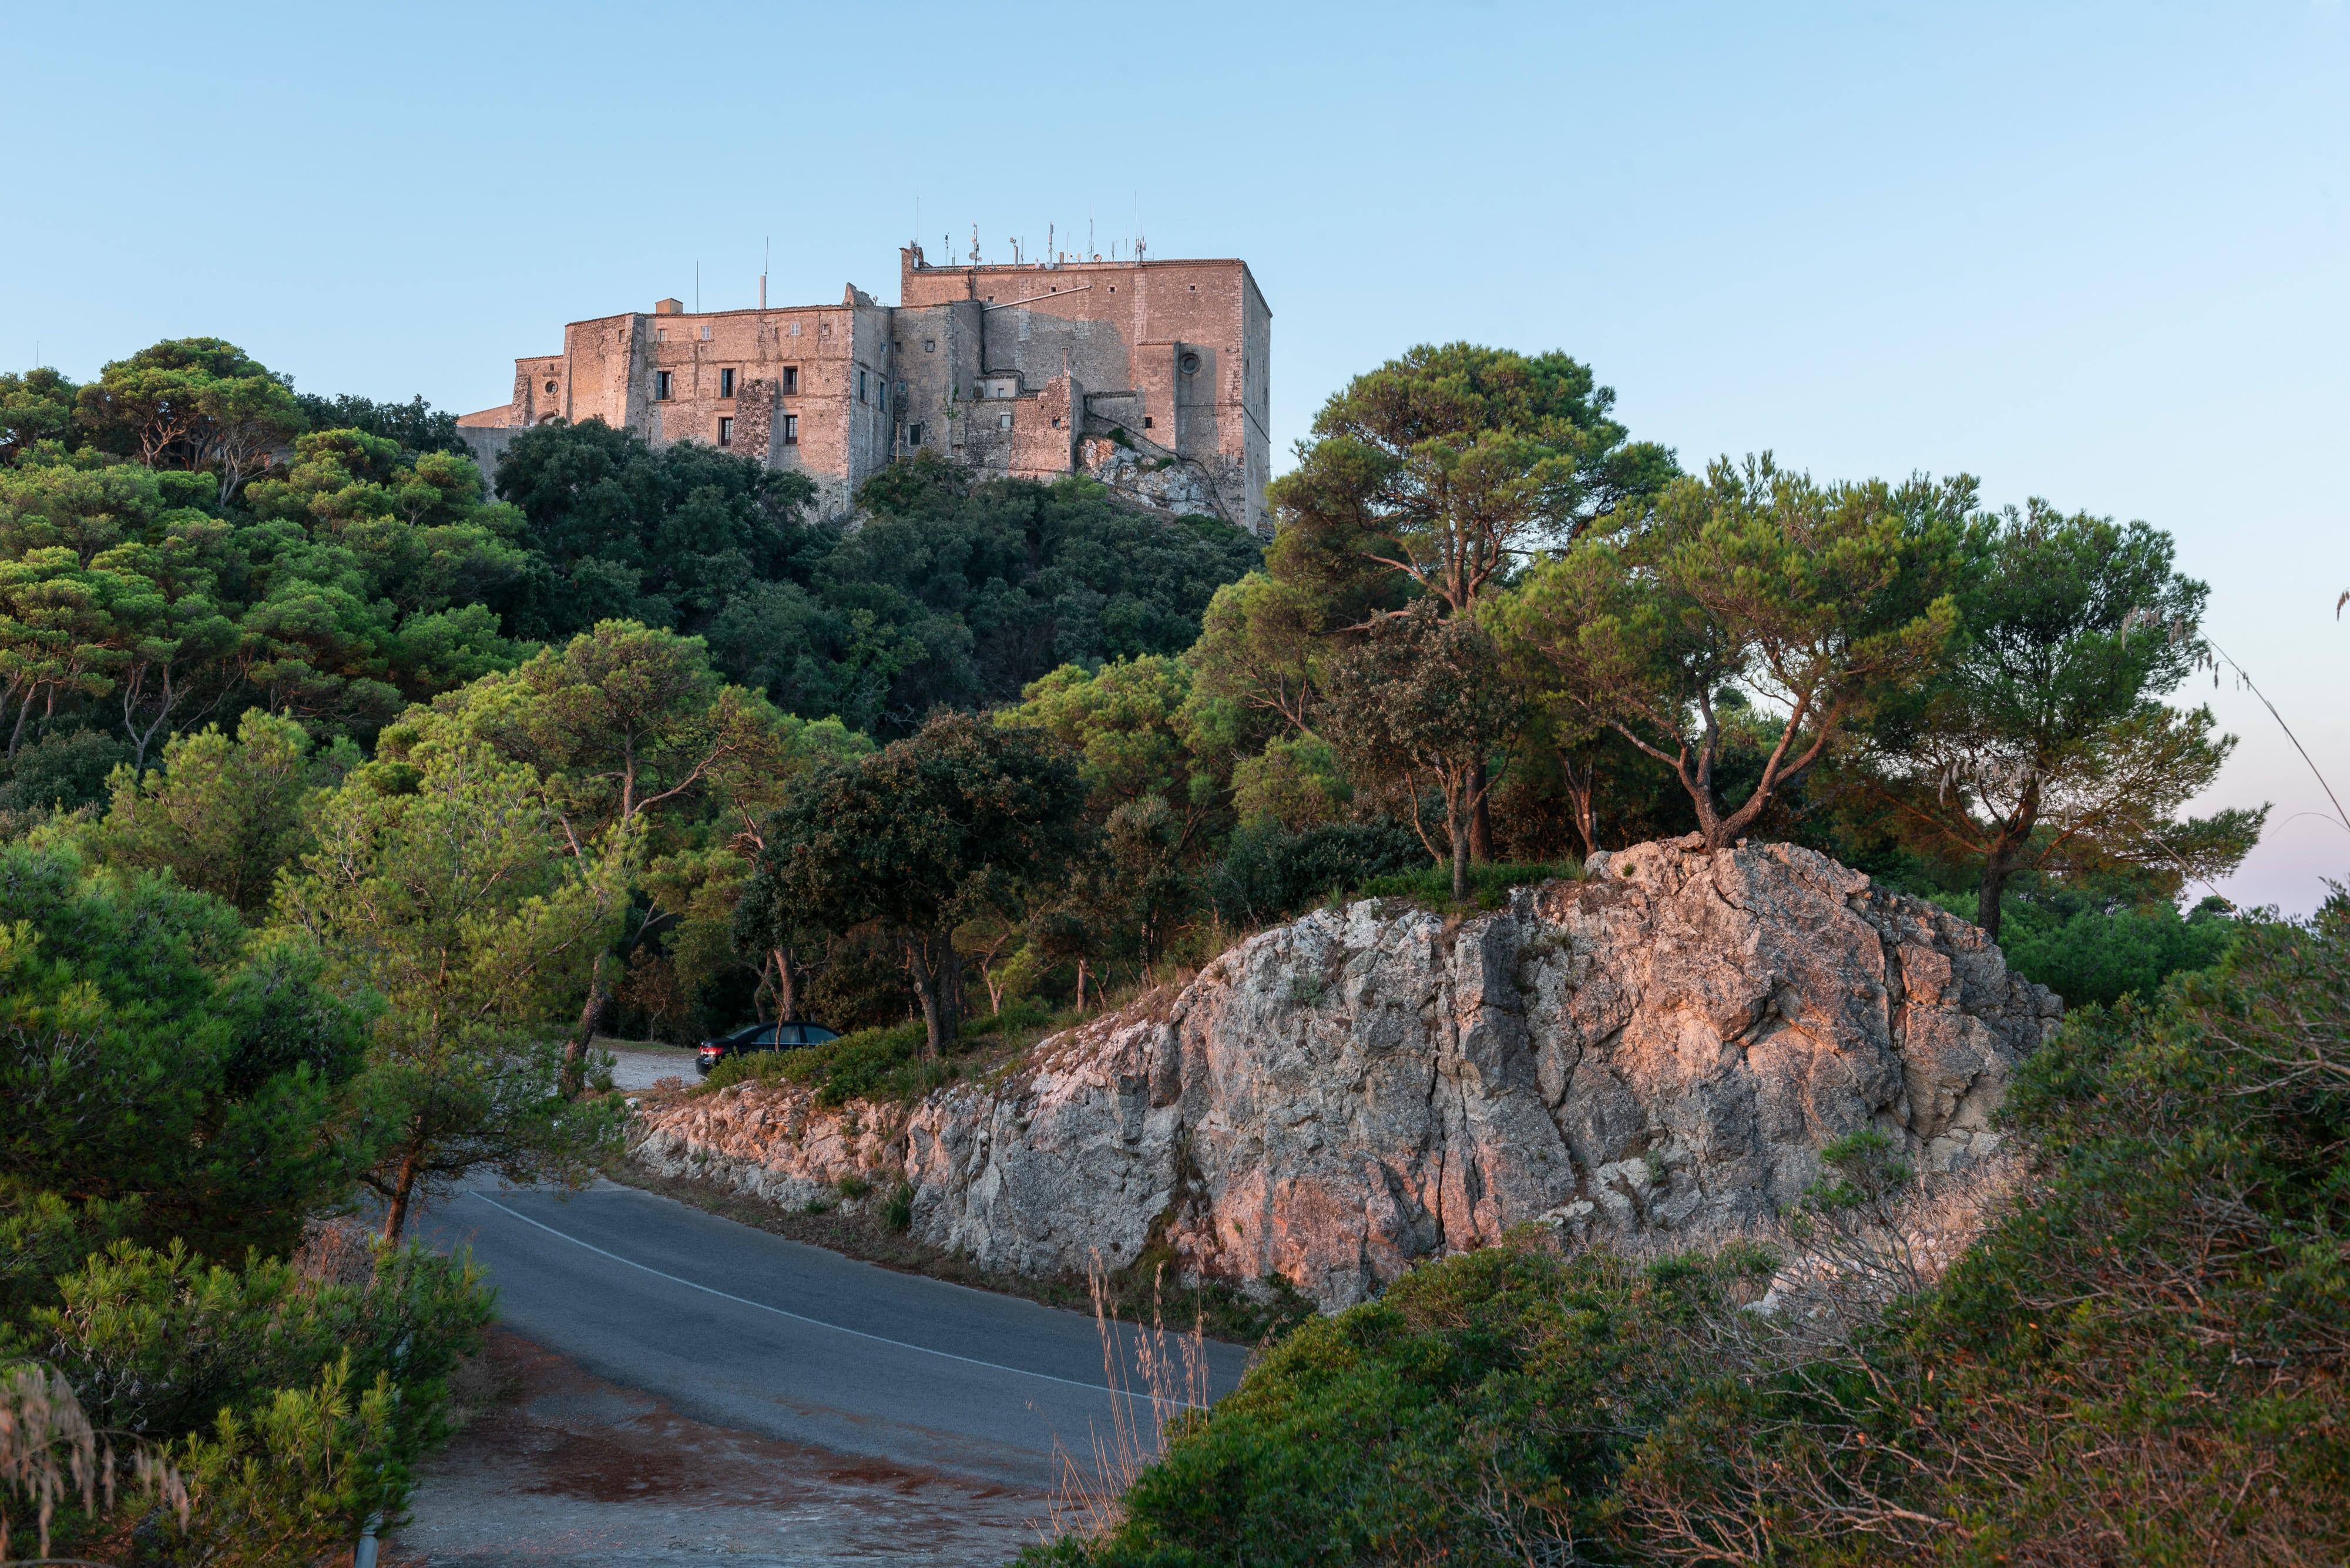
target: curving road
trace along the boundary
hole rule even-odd
[[[1132,1330],[1119,1331],[1124,1395],[1110,1390],[1098,1329],[1091,1317],[868,1264],[749,1228],[643,1190],[604,1182],[577,1193],[471,1187],[424,1216],[424,1233],[443,1249],[469,1246],[497,1290],[501,1321],[515,1333],[608,1382],[648,1394],[700,1422],[852,1456],[1024,1489],[1043,1489],[1057,1480],[1055,1450],[1088,1456],[1121,1406],[1145,1433],[1150,1429],[1148,1385],[1136,1367]],[[1236,1386],[1248,1352],[1211,1341],[1204,1346],[1211,1397]]]

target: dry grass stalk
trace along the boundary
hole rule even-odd
[[[1163,1451],[1170,1426],[1188,1412],[1207,1408],[1211,1398],[1202,1317],[1188,1331],[1169,1332],[1162,1313],[1163,1264],[1154,1274],[1150,1327],[1126,1329],[1116,1317],[1110,1279],[1097,1251],[1087,1267],[1088,1286],[1103,1352],[1106,1385],[1111,1396],[1111,1420],[1106,1433],[1098,1423],[1087,1424],[1091,1465],[1082,1463],[1055,1436],[1055,1460],[1061,1476],[1049,1502],[1048,1539],[1073,1535],[1096,1541],[1108,1534],[1124,1518],[1124,1496],[1142,1471]]]
[[[32,1523],[36,1542],[36,1560],[47,1559],[57,1508],[69,1501],[91,1514],[113,1508],[119,1478],[127,1475],[136,1493],[173,1510],[185,1523],[191,1502],[181,1475],[144,1446],[134,1449],[128,1461],[119,1461],[113,1448],[91,1424],[68,1382],[55,1370],[35,1364],[21,1364],[0,1374],[0,1562],[8,1561],[25,1522]]]

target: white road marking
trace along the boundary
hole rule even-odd
[[[847,1327],[733,1294],[652,1267],[597,1246],[523,1214],[475,1189],[466,1193],[512,1218],[595,1253],[677,1284],[804,1324],[896,1348],[911,1351],[979,1367],[1147,1402],[1160,1402],[1187,1408],[1205,1408],[1194,1402],[1170,1397],[1156,1401],[1153,1396],[972,1358]]]

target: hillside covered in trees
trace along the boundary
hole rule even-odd
[[[1685,468],[1614,419],[1612,395],[1574,358],[1455,345],[1415,349],[1340,390],[1274,491],[1276,540],[1128,511],[1090,483],[984,482],[918,460],[872,480],[850,527],[810,522],[803,483],[718,451],[584,425],[534,429],[485,477],[429,407],[310,397],[223,341],[159,343],[78,387],[49,369],[0,376],[0,1357],[23,1433],[0,1480],[8,1538],[149,1561],[299,1562],[405,1499],[409,1464],[442,1434],[446,1376],[488,1316],[478,1281],[400,1241],[416,1204],[471,1170],[574,1181],[616,1149],[624,1110],[599,1081],[598,1035],[687,1039],[754,1017],[812,1016],[847,1033],[789,1064],[847,1095],[941,1083],[975,1042],[1082,1016],[1330,897],[1370,890],[1458,908],[1605,849],[1659,836],[1797,841],[1980,922],[2020,971],[2090,1010],[2041,1058],[2018,1117],[2058,1203],[2003,1220],[1963,1264],[1837,1344],[1711,1351],[1761,1265],[1743,1254],[1657,1264],[1503,1249],[1413,1275],[1387,1300],[1299,1331],[1142,1486],[1116,1536],[1063,1551],[1097,1562],[1850,1561],[1849,1514],[1875,1551],[1992,1562],[2014,1542],[2154,1540],[2206,1507],[2195,1464],[2265,1465],[2276,1495],[2339,1497],[2338,1251],[2330,1236],[2339,1024],[2336,913],[2306,929],[2241,917],[2209,889],[2258,836],[2262,810],[2183,816],[2229,753],[2208,711],[2168,701],[2202,659],[2203,586],[2177,573],[2164,533],[2045,504],[1988,510],[1968,477],[1822,481],[1765,455]],[[1856,1226],[1908,1179],[1854,1144],[1810,1223]],[[2065,1446],[2074,1407],[2109,1410],[2156,1469]],[[2312,996],[2316,1033],[2278,1023],[2257,1071],[2210,1041]],[[2226,1291],[2225,1332],[2171,1309],[2157,1275]],[[2158,1193],[2146,1150],[2220,1139]],[[382,1225],[372,1251],[329,1224],[367,1193]],[[2243,1491],[2244,1538],[2301,1529]],[[2180,1262],[2191,1227],[2246,1250]],[[1274,1509],[1289,1556],[1251,1554]]]

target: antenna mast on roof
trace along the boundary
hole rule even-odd
[[[771,260],[772,240],[770,235],[764,243],[763,249],[763,263],[759,284],[759,308],[764,312],[767,306],[767,287],[769,265]]]

